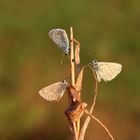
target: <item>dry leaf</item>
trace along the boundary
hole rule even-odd
[[[73,101],[76,102],[74,101],[79,101],[80,103],[81,100],[79,94],[78,90],[77,92],[76,89],[72,86],[70,86],[69,89],[70,93],[72,96]]]
[[[75,53],[75,61],[76,65],[79,65],[80,63],[80,55],[79,57],[80,53],[80,44],[76,44]]]
[[[75,88],[77,91],[81,91],[82,89],[82,85],[83,77],[84,67],[83,67],[78,76],[76,83]]]
[[[75,102],[65,110],[65,113],[67,117],[70,122],[75,122],[82,117],[83,113],[84,113],[87,106],[87,103],[81,102],[75,101],[77,102]]]

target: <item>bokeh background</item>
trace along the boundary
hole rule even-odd
[[[51,40],[48,36],[48,31],[53,28],[62,28],[66,30],[69,36],[69,27],[73,25],[75,38],[81,42],[81,65],[87,64],[94,59],[101,61],[109,61],[118,62],[123,65],[123,71],[112,81],[107,83],[103,82],[100,83],[96,107],[94,113],[100,120],[106,124],[113,134],[116,140],[140,140],[140,68],[140,0],[90,0],[86,1],[74,0],[69,1],[65,0],[55,1],[57,0],[1,0],[0,3],[0,140],[54,140],[58,139],[65,140],[71,140],[71,134],[68,127],[68,122],[64,114],[64,111],[68,105],[67,102],[67,97],[66,93],[59,103],[49,103],[39,96],[38,91],[45,86],[64,79],[69,76],[69,61],[66,56],[62,65],[60,64],[62,57],[62,52]],[[92,121],[89,126],[86,135],[86,140],[109,140],[109,138],[105,131],[94,121]],[[93,79],[90,70],[87,70],[84,75],[83,100],[90,104],[93,96]]]

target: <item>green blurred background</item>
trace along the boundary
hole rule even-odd
[[[123,71],[112,81],[107,83],[101,82],[99,86],[99,90],[95,112],[95,115],[106,124],[113,134],[116,140],[140,140],[140,89],[139,91],[140,78],[140,0],[90,0],[86,1],[74,0],[69,1],[65,0],[55,1],[57,0],[1,0],[0,3],[0,140],[57,140],[55,139],[67,140],[71,140],[71,134],[68,127],[68,122],[63,112],[68,105],[67,102],[67,97],[66,93],[59,103],[49,103],[39,96],[38,91],[45,86],[64,79],[69,75],[69,62],[66,56],[63,63],[61,66],[62,51],[48,38],[48,31],[53,28],[62,28],[66,30],[69,36],[69,27],[73,25],[75,38],[81,42],[81,64],[83,65],[89,63],[95,58],[99,61],[109,61],[118,62],[123,65]],[[106,133],[96,122],[92,121],[88,128],[86,135],[86,140],[110,140]],[[90,104],[92,100],[93,80],[91,73],[88,69],[84,78],[84,89],[83,100]]]

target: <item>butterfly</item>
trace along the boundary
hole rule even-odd
[[[66,31],[62,29],[60,29],[56,28],[58,29],[53,29],[49,31],[49,36],[53,41],[55,44],[59,46],[66,55],[70,54],[69,53],[70,48],[69,47],[69,41]]]
[[[102,81],[101,80],[102,78],[105,82],[110,81],[113,79],[120,73],[122,69],[122,65],[118,63],[110,62],[101,62],[93,61],[93,63],[91,63],[91,66],[94,71],[95,71],[97,78],[98,82]]]
[[[45,87],[39,91],[40,96],[49,101],[59,101],[63,95],[65,91],[69,84],[68,83],[66,80],[64,80],[60,82],[57,82],[48,86]]]

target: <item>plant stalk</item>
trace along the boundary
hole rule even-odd
[[[70,60],[71,74],[71,84],[74,88],[75,86],[75,71],[74,56],[74,52],[73,37],[73,29],[74,28],[70,27]],[[78,135],[77,131],[76,122],[73,122],[73,128],[74,132],[73,130],[74,134],[74,140],[78,140]],[[73,103],[73,98],[72,101]]]

